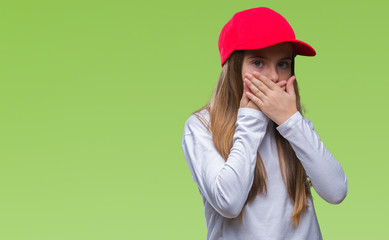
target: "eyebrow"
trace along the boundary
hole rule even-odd
[[[259,58],[268,59],[268,58],[263,56],[257,55],[253,55],[249,57],[249,59],[252,58]],[[292,57],[286,56],[288,57],[284,57],[278,60],[283,60],[287,59],[292,60]]]

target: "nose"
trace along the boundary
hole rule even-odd
[[[276,83],[279,81],[279,76],[277,71],[277,67],[272,66],[268,68],[265,74],[265,76],[271,80]]]

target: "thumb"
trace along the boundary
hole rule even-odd
[[[295,94],[294,87],[294,85],[293,84],[296,78],[295,76],[291,76],[288,80],[286,85],[287,93],[291,94]]]

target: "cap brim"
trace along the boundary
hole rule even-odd
[[[268,47],[279,43],[286,42],[291,42],[293,45],[295,49],[295,54],[297,55],[310,56],[315,56],[316,52],[313,47],[312,47],[308,44],[302,41],[295,39],[286,39],[274,42],[275,41],[269,39],[271,42],[265,40],[251,41],[250,42],[245,44],[238,47],[238,49],[258,49]]]
[[[291,41],[295,48],[295,53],[296,55],[311,56],[315,56],[316,54],[316,52],[313,47],[312,47],[308,44],[302,41],[298,40],[291,40]]]

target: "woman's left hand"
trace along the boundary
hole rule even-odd
[[[293,83],[296,77],[292,76],[287,80],[286,87],[286,91],[285,91],[273,81],[269,79],[264,75],[254,70],[253,75],[248,73],[245,74],[245,82],[250,89],[252,93],[246,92],[248,98],[256,104],[264,114],[268,116],[272,120],[279,125],[283,123],[287,120],[298,111],[296,105],[296,96],[294,88]]]

